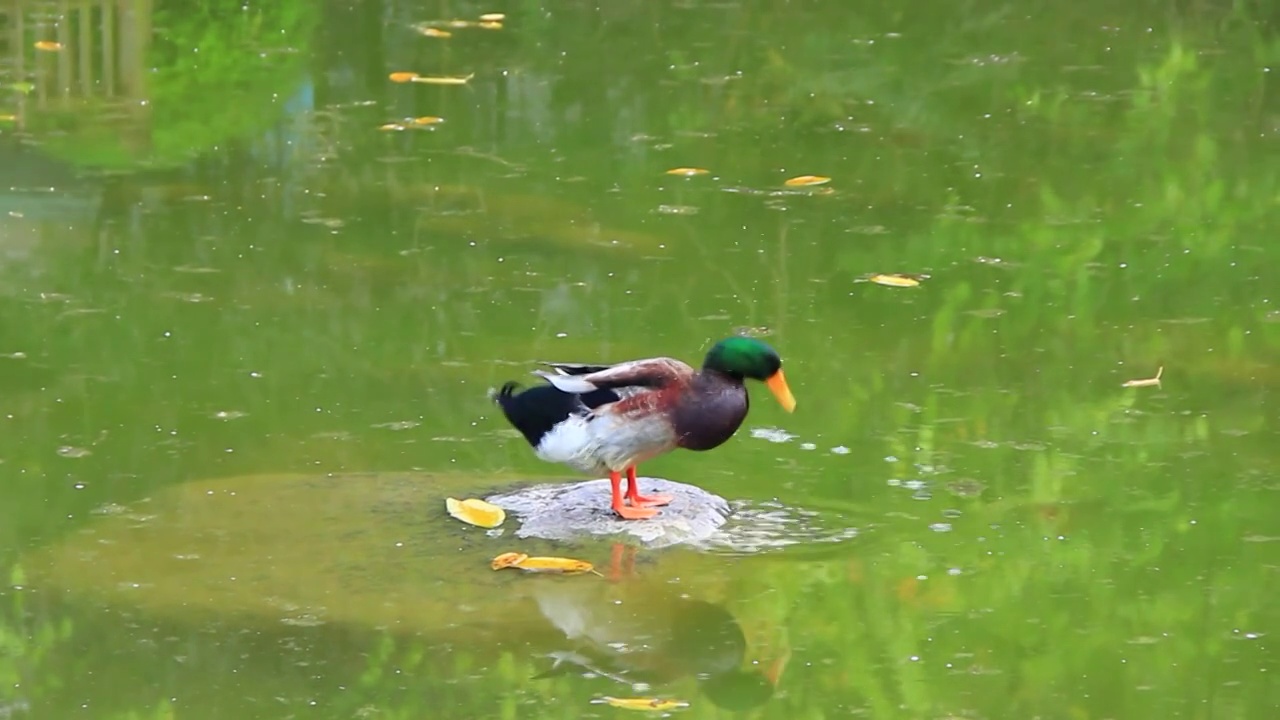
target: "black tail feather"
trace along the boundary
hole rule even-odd
[[[585,415],[593,408],[619,400],[617,394],[610,390],[598,390],[580,395],[562,391],[549,384],[535,386],[517,393],[521,387],[517,382],[506,382],[494,396],[494,400],[501,408],[508,421],[519,431],[533,447],[537,447],[542,438],[558,424],[574,415]]]
[[[513,382],[508,382],[502,386],[495,399],[510,423],[524,436],[531,446],[537,447],[543,436],[549,432],[554,426],[575,414],[586,410],[576,396],[559,390],[549,385],[535,386],[517,393],[519,385]]]

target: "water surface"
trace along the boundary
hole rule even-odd
[[[1280,702],[1276,663],[1280,311],[1276,280],[1280,169],[1280,20],[1269,3],[644,2],[198,2],[0,4],[0,571],[0,711],[12,717],[588,718],[620,715],[601,696],[679,698],[692,718],[1271,718]],[[615,577],[532,578],[488,570],[488,558],[516,543],[447,520],[441,498],[572,474],[538,462],[486,397],[542,360],[609,361],[667,354],[695,362],[717,338],[756,333],[780,349],[799,407],[788,416],[760,388],[744,430],[718,451],[663,456],[643,472],[699,485],[739,503],[810,510],[855,531],[845,543],[803,543],[749,556],[531,544],[527,550],[584,557]],[[501,27],[445,27],[451,37],[425,37],[415,24],[505,12]],[[390,73],[471,77],[464,86],[391,82]],[[866,282],[877,272],[923,276],[912,289]],[[783,185],[798,174],[832,178],[813,189]],[[1121,387],[1162,370],[1159,385]]]

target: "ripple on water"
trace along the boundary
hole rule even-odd
[[[733,511],[728,521],[714,534],[703,540],[693,544],[700,549],[727,554],[753,554],[778,550],[799,545],[832,544],[850,540],[858,536],[859,530],[837,512],[813,510],[785,505],[776,501],[753,502],[749,501],[737,501],[731,504]]]
[[[779,428],[765,427],[751,428],[750,433],[752,438],[762,439],[774,443],[786,443],[797,437],[797,436]]]
[[[975,498],[980,496],[985,488],[985,485],[979,481],[971,478],[960,478],[946,484],[946,488],[953,496],[964,498]]]
[[[401,431],[411,429],[418,427],[421,423],[417,421],[407,420],[403,421],[394,421],[374,424],[370,426],[375,429],[385,429],[395,431]]]

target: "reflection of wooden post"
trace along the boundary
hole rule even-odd
[[[120,32],[119,62],[120,84],[132,120],[123,136],[124,144],[139,155],[149,154],[152,144],[150,119],[151,113],[147,83],[147,61],[152,31],[153,0],[117,0],[118,14],[117,20]],[[109,14],[112,7],[108,3],[104,9]]]
[[[123,71],[129,74],[128,99],[145,99],[145,55],[149,48],[152,0],[53,0],[49,2],[29,2],[22,0],[0,0],[0,24],[5,30],[0,36],[0,51],[11,63],[16,79],[23,82],[33,78],[37,89],[33,96],[43,108],[51,96],[64,99],[95,97],[114,98],[118,88],[117,78]],[[57,52],[42,51],[33,47],[37,41],[53,41],[61,46]],[[33,24],[26,15],[39,10],[43,17],[57,17]],[[122,32],[125,42],[117,43],[117,32]],[[28,58],[34,61],[34,68],[27,63]],[[33,69],[35,78],[27,76]]]
[[[106,97],[114,97],[117,71],[115,38],[117,23],[117,14],[114,7],[109,2],[103,4],[101,14],[101,23],[103,82],[102,90]]]
[[[79,61],[79,82],[80,94],[84,96],[90,96],[94,94],[93,51],[93,0],[81,0],[80,6],[77,13],[77,26],[79,38],[77,42],[77,57]],[[103,75],[107,74],[108,68],[103,67]]]
[[[71,51],[70,5],[69,0],[60,0],[58,7],[59,17],[63,19],[57,23],[55,40],[61,45],[62,50],[56,54],[57,64],[57,86],[62,97],[64,106],[69,105],[72,93],[72,78],[73,72]]]
[[[14,43],[12,47],[12,51],[17,57],[17,70],[19,78],[25,79],[27,70],[26,63],[26,48],[24,47],[25,27],[25,17],[15,0],[15,5],[13,11],[14,21]]]
[[[0,59],[8,60],[16,81],[34,83],[31,95],[17,93],[19,123],[24,124],[28,104],[43,109],[55,108],[80,115],[81,108],[111,104],[118,113],[109,113],[116,118],[127,117],[119,134],[123,143],[135,150],[148,151],[151,143],[148,58],[151,40],[154,0],[0,0]],[[52,41],[61,44],[57,52],[35,49],[37,41]],[[111,121],[105,117],[97,121]]]
[[[119,66],[125,96],[131,100],[143,100],[146,96],[146,58],[149,47],[151,31],[152,0],[118,0],[121,49]]]
[[[23,42],[24,30],[24,18],[19,5],[20,0],[14,0],[9,11],[12,28],[12,36],[9,46],[9,51],[15,59],[15,70],[17,78],[21,80],[25,78],[26,63],[26,49]],[[20,93],[19,108],[18,112],[20,127],[25,126],[25,115],[26,97],[25,93]]]
[[[9,29],[9,35],[5,44],[5,51],[15,59],[15,69],[20,76],[23,71],[25,63],[24,49],[22,40],[23,32],[23,18],[16,0],[13,0],[1,13],[7,16],[7,25]]]

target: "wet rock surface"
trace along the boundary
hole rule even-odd
[[[674,500],[653,518],[642,520],[621,520],[610,510],[610,485],[607,479],[570,483],[533,485],[492,495],[486,499],[507,511],[516,537],[571,542],[606,539],[650,549],[659,549],[679,545],[717,552],[748,554],[770,551],[796,545],[836,543],[854,538],[858,530],[835,514],[793,507],[774,501],[730,501],[695,486],[657,478],[639,478],[642,494],[669,494]]]
[[[514,531],[517,537],[561,541],[579,541],[593,539],[610,539],[652,549],[682,544],[696,544],[713,536],[726,521],[731,510],[729,503],[723,498],[695,486],[656,478],[639,478],[642,494],[669,494],[674,500],[662,508],[656,517],[644,520],[622,520],[610,510],[610,482],[604,479],[573,483],[532,485],[485,498],[514,516],[520,526]]]

